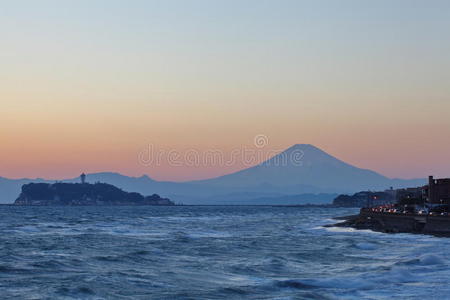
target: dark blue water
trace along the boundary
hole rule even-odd
[[[405,234],[393,235],[336,228],[326,229],[320,226],[331,222],[330,217],[355,213],[352,209],[265,207],[65,207],[54,208],[33,207],[0,207],[0,290],[2,299],[215,299],[384,299],[394,295],[398,298],[413,299],[450,299],[450,287],[448,280],[450,273],[449,255],[450,239]]]

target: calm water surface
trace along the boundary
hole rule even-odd
[[[365,231],[320,227],[332,222],[331,217],[355,213],[352,209],[265,207],[64,207],[55,208],[35,207],[4,207],[0,208],[0,291],[2,299],[314,299],[388,299],[393,295],[401,299],[450,299],[450,239],[404,234],[390,235]]]

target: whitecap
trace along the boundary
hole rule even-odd
[[[357,229],[350,227],[323,227],[326,231],[338,233],[356,233],[354,232],[361,233],[379,234],[383,234],[382,233],[370,230],[363,229]]]

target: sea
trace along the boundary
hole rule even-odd
[[[358,210],[342,208],[245,206],[109,207],[28,207],[0,206],[0,299],[7,299],[416,299],[450,299],[450,239],[423,235],[403,234],[388,234],[333,227],[327,228],[322,225],[335,223],[334,217],[355,214]]]

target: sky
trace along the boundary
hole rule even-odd
[[[414,178],[429,176],[450,177],[450,1],[380,0],[375,1],[227,0],[164,0],[158,1],[70,0],[0,0],[0,176],[11,178],[40,178],[58,179],[77,176],[82,172],[114,171],[133,176],[146,174],[155,179],[180,181],[213,177],[238,170],[249,165],[241,159],[224,159],[230,162],[209,163],[201,160],[209,150],[228,158],[243,149],[270,153],[280,151],[298,143],[312,144],[351,164],[376,171],[389,177]],[[264,147],[255,145],[255,137],[264,137]]]

